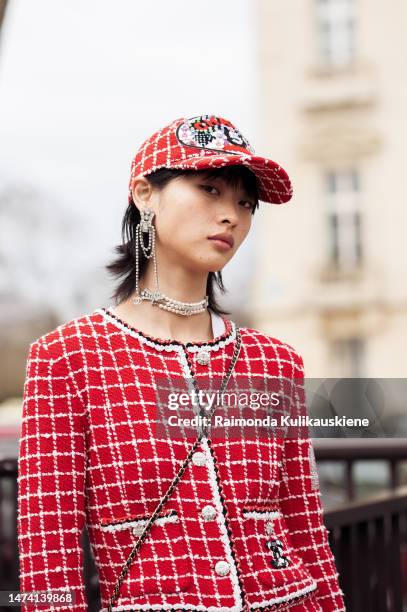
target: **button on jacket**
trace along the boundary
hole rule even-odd
[[[75,605],[57,609],[87,611],[83,574],[82,529],[87,526],[92,552],[99,575],[102,610],[106,610],[121,571],[143,528],[177,472],[195,438],[157,435],[157,389],[160,382],[189,381],[193,375],[199,389],[201,381],[220,380],[230,365],[236,338],[236,323],[226,318],[224,332],[208,342],[186,344],[152,338],[124,323],[110,308],[101,308],[65,323],[34,341],[29,350],[24,388],[18,481],[18,537],[20,560],[20,591],[75,590]],[[176,489],[160,511],[126,576],[112,610],[183,610],[239,612],[244,610],[337,611],[345,610],[336,570],[324,527],[313,453],[309,438],[235,437],[204,435]],[[241,328],[242,347],[227,389],[246,376],[259,379],[304,378],[303,358],[290,345],[251,328]],[[210,358],[197,359],[204,350]]]

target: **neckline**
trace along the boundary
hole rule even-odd
[[[235,327],[232,321],[223,317],[221,317],[224,323],[225,329],[223,333],[214,337],[213,339],[208,341],[190,342],[185,343],[172,339],[165,339],[149,335],[142,331],[136,328],[119,317],[116,313],[111,310],[112,306],[97,309],[103,316],[119,326],[121,328],[127,330],[140,338],[150,343],[164,347],[184,347],[192,350],[203,347],[215,347],[230,339],[233,334]]]

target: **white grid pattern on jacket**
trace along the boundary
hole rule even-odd
[[[100,309],[60,326],[31,344],[24,388],[23,420],[19,459],[19,534],[21,591],[71,588],[77,590],[77,605],[65,609],[87,610],[82,571],[81,532],[86,523],[99,573],[103,608],[108,598],[134,540],[126,530],[104,531],[100,525],[137,514],[150,514],[165,491],[190,443],[182,438],[161,442],[153,437],[154,397],[152,393],[157,377],[180,381],[194,364],[196,381],[214,378],[226,370],[233,350],[234,324],[226,321],[224,336],[204,345],[211,354],[209,365],[199,366],[194,359],[198,343],[186,347],[174,342],[167,346],[135,331]],[[294,610],[344,610],[333,560],[327,541],[318,491],[311,481],[309,440],[240,440],[204,440],[199,450],[207,457],[207,467],[190,467],[167,506],[178,511],[180,522],[164,522],[150,542],[150,558],[136,559],[124,592],[115,609],[153,609],[228,610],[236,612],[242,609],[241,583],[252,608],[266,609],[277,603]],[[298,376],[303,372],[302,360],[292,347],[249,328],[242,328],[242,352],[231,380],[232,390],[240,373],[255,378]],[[259,521],[252,517],[245,519],[241,510],[251,503],[277,501],[286,524],[275,524],[293,559],[290,573],[264,571],[268,553],[260,544]],[[198,509],[211,502],[218,510],[216,522],[203,521]],[[221,578],[213,572],[215,562],[227,559],[232,572]],[[290,600],[302,593],[311,597],[298,604]],[[154,573],[154,585],[145,571],[147,567]],[[318,584],[318,598],[312,592]]]

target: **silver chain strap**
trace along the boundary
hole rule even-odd
[[[186,469],[191,459],[194,452],[201,440],[206,434],[206,428],[198,434],[197,438],[190,449],[186,457],[169,487],[146,524],[139,538],[133,548],[121,571],[120,575],[115,586],[107,608],[107,612],[112,612],[113,606],[118,599],[121,586],[133,560],[137,554],[142,544],[146,538],[158,514],[171,495]],[[240,353],[241,343],[241,337],[240,330],[236,325],[236,340],[233,354],[231,362],[227,372],[222,381],[220,389],[221,394],[225,391],[236,362]],[[215,404],[207,416],[209,423],[216,408]],[[196,382],[193,376],[194,385],[196,388]]]

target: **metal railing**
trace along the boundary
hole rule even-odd
[[[18,590],[18,574],[19,568],[17,540],[17,459],[2,459],[0,462],[0,577],[1,581],[0,586],[0,590]]]
[[[388,485],[391,490],[395,490],[400,484],[400,463],[407,460],[407,438],[371,438],[367,439],[353,438],[346,439],[344,438],[320,438],[312,440],[315,451],[315,455],[318,463],[327,462],[336,462],[344,464],[345,468],[345,482],[348,500],[352,500],[356,498],[355,476],[354,469],[357,462],[362,461],[382,460],[387,463],[389,471]]]
[[[347,612],[404,612],[407,606],[407,486],[392,492],[383,494],[364,500],[348,503],[342,507],[325,512],[325,523],[330,533],[330,542],[340,577],[341,586],[344,592]]]

